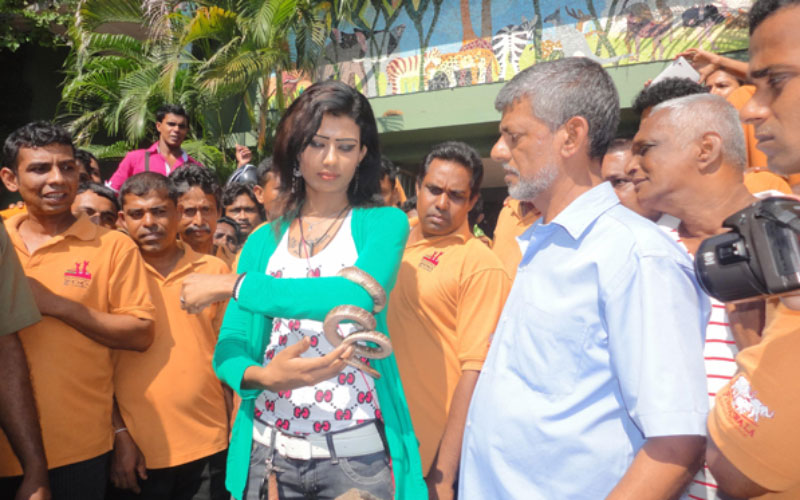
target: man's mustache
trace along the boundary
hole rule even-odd
[[[206,232],[210,232],[210,226],[206,224],[201,224],[203,225],[191,225],[187,227],[185,231],[187,235],[190,235],[196,232],[201,231]]]

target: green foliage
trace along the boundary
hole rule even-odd
[[[246,118],[259,138],[258,149],[262,152],[268,149],[277,118],[286,105],[279,82],[283,71],[311,68],[318,58],[327,36],[326,20],[346,7],[347,2],[323,2],[307,0],[199,0],[189,3],[164,0],[80,0],[69,31],[73,49],[65,65],[66,74],[59,111],[61,120],[66,122],[81,145],[88,145],[98,135],[119,141],[106,152],[116,152],[122,143],[130,148],[139,147],[154,139],[154,111],[165,102],[182,104],[190,114],[190,138],[183,144],[186,150],[205,164],[219,168],[232,163],[233,125],[238,117]],[[121,34],[102,33],[104,25],[125,26]]]
[[[47,1],[21,0],[0,0],[0,50],[4,49],[15,51],[24,43],[34,43],[41,46],[50,46],[63,45],[66,40],[64,33],[69,22],[78,0],[51,0]]]

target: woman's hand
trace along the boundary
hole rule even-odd
[[[242,383],[242,388],[253,389],[265,389],[274,392],[292,390],[302,387],[311,386],[335,376],[347,366],[345,360],[353,354],[353,345],[343,343],[325,356],[314,358],[301,358],[302,354],[310,348],[310,339],[306,336],[298,342],[281,351],[265,366],[252,366],[245,371]]]
[[[224,301],[231,297],[238,275],[236,274],[205,274],[195,273],[188,276],[183,280],[181,294],[181,308],[192,314],[197,314],[213,303]]]

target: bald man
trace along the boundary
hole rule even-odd
[[[632,145],[633,158],[625,170],[634,186],[639,203],[644,209],[669,214],[681,220],[677,230],[672,231],[674,238],[693,256],[704,239],[729,230],[721,225],[727,217],[756,201],[743,182],[747,161],[745,142],[737,110],[719,95],[696,94],[667,101],[654,107],[649,117],[643,121]],[[713,406],[713,396],[736,372],[735,357],[738,351],[759,341],[762,325],[763,301],[728,306],[712,299],[712,314],[706,330],[705,356],[708,390]],[[717,498],[715,480],[701,468],[688,491],[692,498]]]

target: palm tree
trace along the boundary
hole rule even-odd
[[[174,35],[185,27],[186,19],[178,14],[155,22],[168,21],[172,31],[155,39],[149,37],[142,21],[148,16],[141,3],[134,0],[117,0],[110,2],[99,0],[82,0],[69,32],[74,47],[65,63],[66,74],[59,111],[61,120],[67,121],[78,145],[88,145],[98,135],[118,141],[110,147],[93,149],[102,155],[112,156],[140,146],[153,137],[154,110],[166,101],[184,105],[191,117],[191,135],[184,148],[206,164],[219,166],[224,160],[219,150],[202,146],[214,142],[206,134],[205,117],[214,97],[199,93],[191,67],[179,64],[185,57]],[[117,33],[100,33],[98,29],[112,30]]]
[[[308,68],[316,61],[326,36],[325,17],[345,3],[316,2],[307,0],[208,0],[173,5],[166,0],[114,0],[82,0],[70,33],[73,49],[66,64],[67,77],[62,94],[61,115],[73,131],[79,144],[86,144],[99,134],[121,141],[107,151],[120,151],[122,145],[133,147],[142,144],[151,132],[155,108],[169,101],[183,105],[191,115],[191,140],[185,143],[187,151],[194,151],[217,165],[224,160],[221,152],[232,149],[233,124],[243,117],[258,134],[258,150],[267,151],[277,118],[287,104],[282,85],[270,83],[281,82],[283,71]]]
[[[288,96],[283,95],[282,74],[288,70],[311,70],[318,58],[327,34],[324,13],[331,3],[303,0],[241,0],[222,2],[197,9],[196,17],[208,20],[197,24],[197,29],[186,33],[194,44],[203,44],[198,58],[197,81],[199,90],[223,97],[241,96],[246,112],[258,134],[258,150],[264,151],[276,124],[275,118],[285,110]],[[255,86],[258,99],[253,99],[249,92]]]

